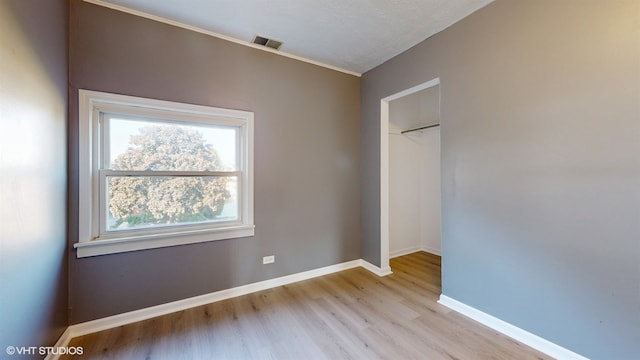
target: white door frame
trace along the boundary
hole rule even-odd
[[[389,102],[417,92],[440,84],[440,79],[436,78],[431,80],[381,99],[380,144],[380,240],[380,249],[381,253],[380,258],[380,267],[383,273],[391,274],[391,269],[389,263]]]

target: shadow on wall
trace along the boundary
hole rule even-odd
[[[0,282],[3,286],[0,290],[1,348],[28,346],[52,346],[67,326],[68,283],[67,272],[68,264],[66,251],[67,155],[66,129],[67,125],[67,61],[66,31],[67,7],[65,1],[0,1],[0,42],[4,46],[0,51],[0,77],[4,81],[0,90],[0,107],[2,114],[0,125],[0,231]]]

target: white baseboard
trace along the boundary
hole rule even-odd
[[[423,246],[421,250],[435,255],[441,256],[441,249],[437,248],[427,247],[428,246]]]
[[[414,253],[420,251],[422,251],[436,255],[441,256],[441,253],[439,249],[437,249],[429,247],[422,246],[418,246],[416,247],[412,247],[391,252],[390,253],[390,258],[394,258]]]
[[[361,266],[379,276],[385,276],[392,273],[390,266],[383,269],[361,259],[351,261],[268,280],[206,294],[172,302],[102,318],[69,326],[57,342],[55,347],[66,347],[73,338],[137,322],[199,306],[276,287],[325,275]],[[50,354],[45,360],[57,360],[59,356]]]
[[[406,255],[420,251],[422,251],[422,249],[419,245],[415,247],[406,248],[404,249],[391,251],[389,254],[389,258],[394,258]]]
[[[361,259],[343,263],[250,284],[164,304],[86,322],[69,326],[61,336],[54,346],[59,347],[67,347],[73,338],[144,320],[203,305],[280,286],[329,274],[361,266],[367,270],[379,276],[384,276],[392,274],[391,267],[381,268]],[[437,302],[476,321],[557,359],[570,360],[589,360],[589,359],[533,334],[442,294]],[[60,356],[51,354],[44,360],[57,360]],[[434,253],[426,249],[419,249],[412,252],[421,250]]]
[[[67,327],[54,346],[56,348],[68,347],[69,344],[73,337],[71,334],[71,331],[69,327]],[[56,354],[48,353],[44,360],[56,360],[58,359],[60,355]]]
[[[382,268],[374,265],[366,261],[361,259],[361,266],[367,270],[381,277],[386,276],[392,274],[392,272],[390,266],[389,266]]]
[[[207,304],[276,287],[333,273],[360,266],[362,260],[354,260],[352,261],[281,277],[215,292],[142,309],[103,318],[69,326],[72,338],[140,321]]]
[[[506,322],[444,295],[440,295],[438,303],[447,307],[478,322],[533,348],[554,358],[564,360],[589,360],[589,359],[538,336],[524,330]]]

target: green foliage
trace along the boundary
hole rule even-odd
[[[125,223],[131,227],[150,225],[206,221],[214,219],[222,212],[225,202],[231,195],[227,188],[229,178],[218,177],[111,177],[109,183],[109,210],[117,222],[112,227],[117,227]],[[154,126],[142,127],[139,134],[131,136],[129,149],[113,161],[112,169],[117,170],[188,171],[219,171],[221,166],[217,153],[198,131],[178,126]]]

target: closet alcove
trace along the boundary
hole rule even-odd
[[[440,255],[441,249],[440,226],[441,222],[440,151],[440,89],[438,85],[389,101],[389,254],[391,258],[419,251],[425,251]]]

